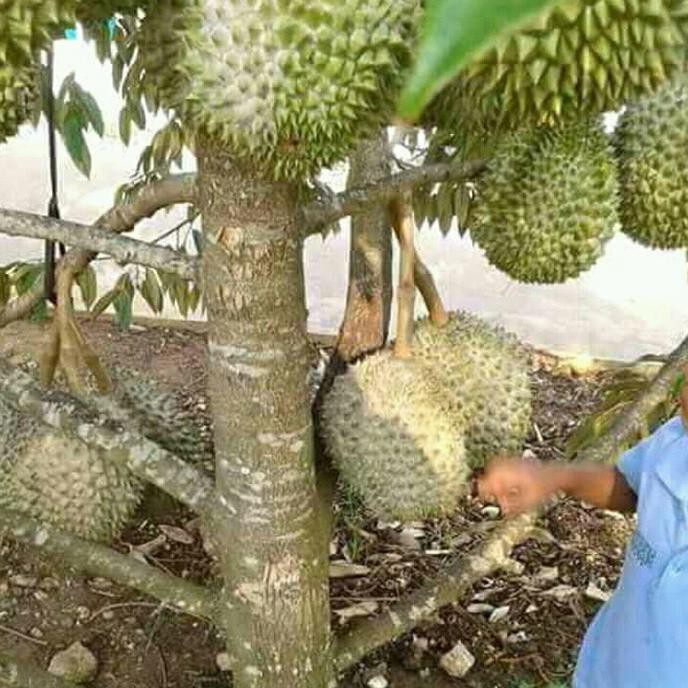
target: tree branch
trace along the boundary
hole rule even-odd
[[[86,443],[106,450],[111,458],[127,466],[137,476],[152,483],[196,511],[203,512],[210,508],[215,494],[211,479],[206,475],[132,429],[123,427],[113,420],[93,411],[73,398],[42,388],[26,373],[0,357],[0,394],[16,409],[39,418],[49,426],[74,436]]]
[[[486,169],[486,161],[476,161],[467,163],[440,163],[423,166],[389,176],[375,183],[351,189],[311,203],[302,210],[304,234],[308,235],[318,233],[323,226],[330,224],[344,217],[360,212],[373,203],[387,204],[402,192],[430,183],[437,183],[449,180],[472,179]]]
[[[666,362],[632,405],[627,408],[614,422],[608,431],[596,443],[576,457],[576,461],[597,462],[611,462],[615,461],[624,442],[630,435],[644,428],[646,415],[664,399],[681,371],[682,366],[688,361],[688,336],[680,344],[669,356]]]
[[[364,656],[416,627],[420,622],[433,616],[444,606],[456,601],[474,583],[508,564],[513,547],[525,540],[530,534],[535,522],[534,515],[526,515],[502,523],[489,538],[472,553],[466,556],[460,556],[433,580],[416,591],[408,597],[389,607],[382,615],[353,623],[347,633],[335,642],[335,663],[338,671],[345,671],[360,661]]]
[[[4,654],[0,653],[0,686],[6,687],[27,688],[76,688],[75,684],[59,677],[53,675],[41,669],[37,666],[24,662],[20,662],[15,659]]]
[[[92,576],[103,577],[153,597],[183,612],[212,621],[215,615],[215,601],[211,592],[202,587],[158,570],[133,558],[99,544],[86,541],[12,511],[0,508],[0,532],[6,532],[15,539],[37,547],[61,559],[74,568]]]
[[[186,255],[167,247],[157,246],[132,238],[119,236],[104,228],[55,219],[25,212],[0,209],[0,233],[17,236],[59,241],[74,247],[110,255],[121,264],[134,263],[175,273],[184,278],[193,279],[197,277],[199,264],[197,258]]]
[[[433,324],[440,327],[447,323],[449,318],[431,272],[424,263],[416,250],[414,261],[414,281],[423,298],[425,304],[429,312],[430,319]]]
[[[139,221],[153,215],[162,208],[181,203],[194,203],[196,198],[196,174],[180,174],[167,177],[149,184],[142,188],[132,200],[116,205],[100,217],[94,224],[115,233],[119,234],[131,231]],[[26,293],[12,301],[0,310],[0,328],[27,316],[43,297],[43,285],[42,280]],[[70,250],[59,262],[57,266],[68,266],[75,275],[82,271],[97,254],[89,250],[78,248]]]

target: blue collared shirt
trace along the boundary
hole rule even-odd
[[[621,456],[618,467],[637,496],[637,526],[628,548],[619,584],[611,599],[602,607],[593,621],[583,642],[572,688],[686,688],[688,684],[688,435],[679,416],[666,423],[649,437]]]

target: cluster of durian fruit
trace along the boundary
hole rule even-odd
[[[437,326],[425,318],[415,324],[412,358],[398,358],[390,351],[376,353],[350,366],[346,373],[338,377],[324,400],[322,412],[322,435],[343,480],[378,517],[407,520],[443,515],[453,511],[466,491],[470,475],[496,454],[520,451],[529,429],[531,410],[531,394],[526,353],[514,336],[468,313],[452,313],[444,326]]]
[[[17,511],[89,540],[109,542],[126,526],[140,504],[146,486],[106,451],[86,444],[77,438],[44,424],[30,415],[17,410],[0,397],[0,507]],[[199,465],[207,460],[208,445],[203,440],[201,430],[191,413],[183,407],[176,397],[146,378],[130,370],[118,368],[113,371],[114,389],[112,396],[118,414],[137,426],[145,437],[192,464]],[[73,398],[56,396],[55,403],[58,408],[62,404],[71,409],[79,402]]]
[[[471,148],[471,140],[490,139],[487,170],[471,196],[422,193],[418,204],[420,217],[457,216],[491,264],[520,282],[557,283],[579,276],[597,262],[610,238],[619,230],[647,247],[671,249],[688,247],[688,215],[685,204],[688,175],[685,122],[688,117],[688,77],[686,70],[688,23],[688,3],[684,0],[568,0],[558,3],[474,61],[434,102],[426,115],[425,126],[436,127],[437,136],[446,138],[449,131],[462,132],[464,148]],[[612,136],[603,131],[602,113],[624,108]]]

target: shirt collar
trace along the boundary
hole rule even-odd
[[[661,445],[658,447],[660,454],[655,465],[655,473],[673,495],[680,501],[688,501],[688,432],[681,417],[674,418],[665,425]]]

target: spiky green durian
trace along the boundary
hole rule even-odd
[[[14,136],[21,125],[29,119],[38,105],[40,94],[36,70],[32,67],[11,67],[0,60],[0,143]]]
[[[458,120],[493,128],[500,120],[506,127],[528,121],[553,124],[566,112],[587,112],[595,114],[615,109],[626,102],[653,91],[683,67],[688,39],[688,0],[562,0],[541,13],[521,30],[504,36],[497,45],[475,59],[441,96],[433,109],[435,118],[445,123],[458,115]]]
[[[416,323],[413,347],[415,360],[425,366],[429,374],[435,376],[462,419],[468,464],[473,468],[481,468],[489,458],[503,452],[517,452],[521,450],[529,429],[531,414],[531,393],[525,351],[515,336],[500,328],[490,325],[475,315],[461,312],[451,315],[447,324],[438,328],[426,318]]]
[[[409,519],[441,514],[454,509],[465,487],[469,471],[465,456],[461,415],[446,401],[446,395],[433,377],[427,375],[425,368],[412,360],[399,360],[387,351],[369,357],[353,366],[336,380],[323,405],[323,434],[329,451],[344,481],[360,495],[366,505],[379,517]]]
[[[617,224],[618,183],[610,144],[598,121],[586,119],[559,127],[535,127],[522,129],[501,141],[485,175],[480,181],[478,194],[473,210],[472,239],[485,252],[488,262],[518,281],[536,283],[558,283],[577,276],[591,267],[602,254],[605,244],[612,235]]]
[[[105,451],[90,447],[78,440],[39,423],[25,414],[18,412],[0,399],[0,506],[21,512],[84,538],[99,541],[111,540],[134,513],[142,494],[142,485],[128,470],[109,458]]]
[[[0,62],[13,67],[21,67],[31,63],[37,58],[40,50],[45,48],[65,29],[74,24],[76,0],[0,0]]]
[[[344,157],[358,138],[386,119],[409,54],[418,0],[247,0],[157,0],[151,4],[138,37],[140,53],[135,70],[143,69],[143,90],[164,105],[177,111],[186,123],[233,147],[237,155],[265,167],[265,172],[278,178],[301,179]]]
[[[133,515],[143,495],[144,485],[125,467],[103,450],[86,445],[77,439],[45,425],[26,414],[18,412],[0,398],[0,506],[22,512],[87,539],[110,542],[119,533]],[[120,367],[114,371],[113,406],[107,405],[107,411],[113,420],[135,425],[143,435],[186,460],[197,463],[212,451],[197,425],[173,395],[164,391],[152,381]],[[79,403],[69,397],[57,399],[56,404],[74,405]]]
[[[644,245],[655,248],[672,249],[688,247],[688,115],[688,78],[681,76],[663,87],[658,93],[630,105],[622,115],[615,133],[615,145],[618,162],[621,200],[620,213],[623,232]]]

